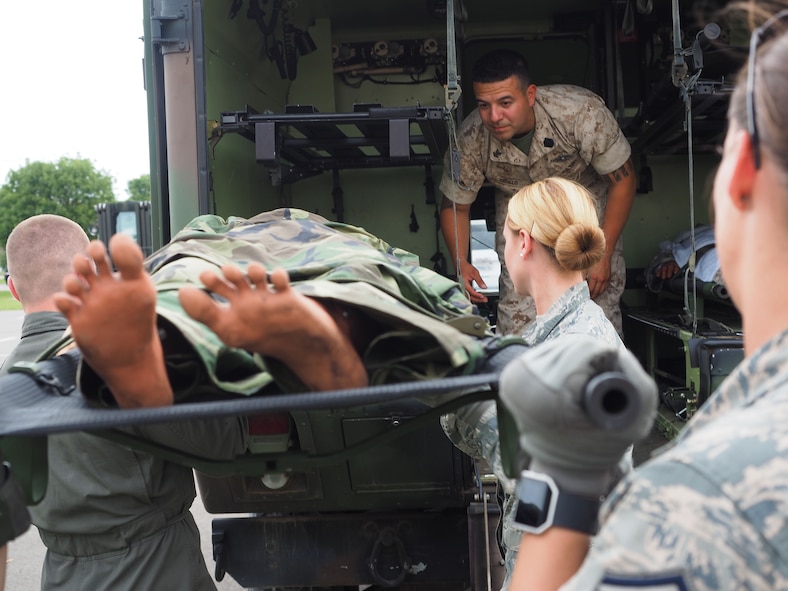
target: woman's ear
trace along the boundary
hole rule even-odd
[[[728,189],[726,193],[730,198],[732,205],[739,210],[747,207],[753,191],[753,187],[757,171],[755,167],[754,156],[751,137],[746,131],[738,130],[734,136],[730,154],[731,162],[731,173],[728,179]]]
[[[532,252],[533,248],[533,240],[531,236],[525,230],[521,229],[518,235],[519,244],[518,245],[521,258],[525,258]]]

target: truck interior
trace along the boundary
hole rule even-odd
[[[494,47],[519,50],[528,60],[535,85],[572,84],[589,88],[604,98],[632,145],[639,190],[623,237],[628,283],[624,298],[625,341],[659,384],[662,400],[658,427],[671,438],[742,357],[741,322],[723,286],[697,281],[691,271],[655,290],[650,288],[645,273],[660,244],[699,224],[713,223],[709,197],[733,78],[747,54],[747,25],[726,11],[724,0],[497,0],[190,0],[145,0],[145,67],[150,119],[152,202],[138,219],[150,218],[150,244],[157,249],[197,214],[249,217],[268,208],[295,207],[358,226],[419,256],[422,264],[448,276],[455,272],[438,227],[439,182],[460,121],[475,107],[469,72],[477,58]],[[427,407],[412,396],[332,408],[273,408],[248,406],[253,444],[250,456],[220,467],[137,442],[125,442],[197,467],[200,493],[209,512],[239,514],[213,522],[217,578],[228,573],[248,588],[298,587],[423,586],[438,589],[491,588],[502,577],[495,539],[494,480],[450,443]],[[480,241],[489,239],[495,188],[484,186],[472,210]],[[496,293],[492,286],[489,306],[478,311],[494,325]],[[490,397],[490,385],[476,384],[477,392]],[[489,243],[478,256],[490,266]]]
[[[670,437],[714,387],[740,357],[730,343],[740,338],[738,317],[723,286],[703,285],[690,277],[663,283],[658,293],[649,288],[645,271],[662,242],[698,225],[711,223],[709,191],[726,125],[727,98],[747,50],[747,25],[720,0],[561,0],[557,2],[498,2],[493,9],[483,0],[411,0],[368,4],[351,0],[238,0],[194,2],[185,13],[178,3],[146,2],[147,73],[150,99],[154,242],[162,243],[194,216],[204,213],[247,216],[274,207],[293,206],[359,226],[419,256],[423,265],[450,276],[454,271],[436,221],[445,156],[454,148],[457,125],[475,106],[469,73],[477,57],[496,47],[512,48],[526,56],[535,85],[576,84],[602,96],[631,142],[639,192],[623,235],[628,282],[623,303],[626,320],[625,339],[663,386],[670,403],[661,426]],[[495,188],[482,187],[471,214],[491,227]],[[714,376],[698,365],[697,344],[714,347]],[[495,293],[481,312],[495,325]],[[489,252],[470,249],[489,267]]]

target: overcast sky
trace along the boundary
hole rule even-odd
[[[127,181],[149,172],[146,99],[143,79],[142,0],[0,0],[0,141],[0,185],[5,183],[8,172],[24,165],[26,160],[54,162],[61,157],[86,158],[115,179],[115,194],[118,199],[126,199]]]

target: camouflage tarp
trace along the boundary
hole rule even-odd
[[[223,264],[234,264],[245,270],[250,262],[258,262],[270,270],[280,267],[288,271],[294,288],[311,297],[341,301],[358,308],[386,327],[385,332],[375,339],[364,355],[372,384],[411,379],[425,379],[472,371],[483,353],[478,339],[455,328],[459,325],[480,337],[488,327],[480,317],[473,323],[472,306],[455,282],[420,266],[416,255],[391,246],[360,228],[331,221],[302,210],[286,208],[260,214],[250,219],[209,215],[197,217],[167,245],[147,258],[145,265],[159,290],[157,310],[165,334],[173,335],[173,325],[192,347],[179,346],[177,354],[167,356],[178,400],[205,387],[203,368],[215,388],[233,394],[254,394],[273,383],[273,372],[284,389],[299,388],[279,365],[242,350],[226,347],[210,329],[186,316],[178,301],[177,290],[188,283],[202,287],[198,274],[207,269],[219,270]],[[82,391],[89,396],[100,386],[89,371],[82,371]],[[195,364],[194,351],[202,363]]]

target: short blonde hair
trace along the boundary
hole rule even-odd
[[[6,243],[6,254],[8,270],[18,295],[23,305],[36,305],[61,290],[62,279],[71,272],[73,256],[85,253],[90,240],[81,226],[69,219],[58,215],[44,214],[31,217],[19,223],[12,231]]]
[[[514,234],[523,230],[549,250],[561,268],[573,271],[584,270],[599,262],[604,255],[606,243],[604,234],[599,225],[599,221],[592,195],[581,185],[566,179],[552,177],[526,186],[513,195],[509,202],[506,225]]]

